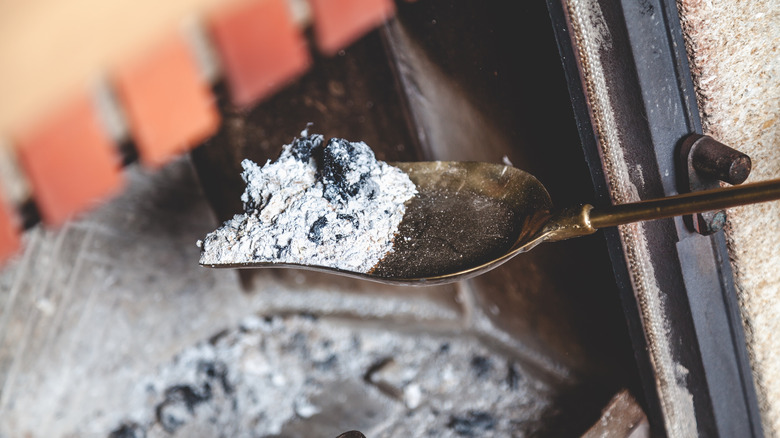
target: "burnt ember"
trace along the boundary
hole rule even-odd
[[[487,432],[493,430],[496,424],[495,418],[489,413],[482,411],[469,411],[468,413],[458,416],[452,416],[447,426],[452,429],[458,434],[462,436],[474,437],[481,436]]]
[[[162,403],[157,406],[156,411],[157,420],[167,432],[173,433],[179,428],[188,422],[191,416],[194,415],[194,410],[197,405],[211,399],[212,395],[210,384],[206,383],[199,388],[189,385],[177,385],[166,390],[165,399]]]
[[[120,426],[111,432],[108,436],[110,438],[145,438],[146,434],[145,430],[137,423],[125,423]]]
[[[364,184],[369,175],[369,167],[364,163],[375,161],[374,152],[363,142],[352,142],[339,138],[333,138],[328,143],[323,152],[322,163],[322,171],[324,190],[323,196],[330,201],[340,199],[345,200],[356,195]]]
[[[322,229],[326,226],[328,222],[326,216],[322,216],[316,220],[312,225],[307,236],[309,240],[315,243],[320,243],[322,239]]]
[[[291,154],[298,160],[305,163],[309,161],[312,156],[317,156],[323,141],[323,135],[319,134],[312,134],[303,136],[294,140],[291,147]]]
[[[492,361],[488,358],[484,356],[474,356],[471,361],[471,368],[475,375],[478,379],[482,379],[486,377],[491,371],[493,366]]]
[[[513,362],[508,362],[507,367],[507,371],[506,380],[508,388],[513,391],[518,389],[523,378],[522,373],[521,375],[516,366]]]

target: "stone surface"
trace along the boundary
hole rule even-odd
[[[685,0],[679,2],[681,16],[705,134],[750,156],[753,163],[753,170],[747,182],[756,182],[780,177],[780,11],[776,2],[767,0],[744,3],[721,0],[707,1]],[[780,247],[780,201],[729,209],[726,230],[751,363],[761,410],[764,432],[771,436],[780,436],[780,339],[775,335],[780,329]]]

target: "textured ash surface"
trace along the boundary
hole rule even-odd
[[[705,133],[749,155],[753,162],[753,170],[747,183],[780,177],[780,8],[777,1],[767,0],[747,2],[682,0],[679,4]],[[780,437],[780,336],[780,269],[780,201],[729,209],[728,214],[727,239],[732,260],[753,373],[756,383],[764,430],[767,435]]]
[[[239,326],[183,351],[170,363],[138,384],[137,391],[144,393],[151,403],[127,414],[126,418],[114,431],[115,436],[128,429],[147,437],[186,436],[312,436],[333,437],[348,429],[359,429],[369,437],[421,436],[522,436],[540,430],[542,423],[537,416],[551,406],[553,393],[550,387],[538,381],[523,378],[518,364],[475,344],[471,338],[395,333],[377,328],[366,328],[356,331],[350,324],[306,315],[282,317],[246,317]],[[307,421],[319,422],[319,428],[313,431],[305,425]]]
[[[334,137],[323,147],[323,135],[309,135],[305,129],[292,144],[285,146],[279,158],[261,167],[249,160],[244,160],[242,177],[248,185],[242,197],[245,213],[236,216],[204,239],[201,264],[237,264],[253,262],[289,263],[324,266],[366,273],[392,250],[393,240],[405,211],[404,203],[416,194],[415,186],[404,172],[376,159],[370,148],[364,142],[350,142]]]

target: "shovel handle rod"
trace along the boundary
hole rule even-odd
[[[780,179],[766,181],[724,188],[720,188],[631,203],[622,204],[605,207],[594,207],[590,212],[589,217],[590,225],[596,229],[643,221],[723,209],[731,207],[780,199]]]

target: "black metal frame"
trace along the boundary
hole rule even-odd
[[[745,342],[734,282],[723,232],[705,237],[689,231],[681,218],[653,222],[646,227],[654,265],[668,303],[669,338],[675,359],[690,371],[685,387],[693,396],[697,428],[700,436],[762,436],[760,417]],[[612,37],[625,55],[623,73],[616,74],[622,89],[636,98],[625,108],[626,114],[639,113],[641,118],[627,116],[625,121],[638,138],[629,142],[625,152],[646,170],[640,194],[643,198],[677,194],[676,158],[682,139],[691,133],[700,133],[702,129],[676,3],[670,0],[623,1],[619,4],[603,2],[602,9],[611,26],[620,31]],[[590,168],[598,202],[609,202],[609,192],[570,33],[564,1],[548,0],[547,2],[565,71],[585,155]],[[647,344],[619,235],[616,229],[606,229],[604,233],[610,252],[646,396],[645,408],[656,431],[663,431],[663,423],[654,373],[647,351]]]

